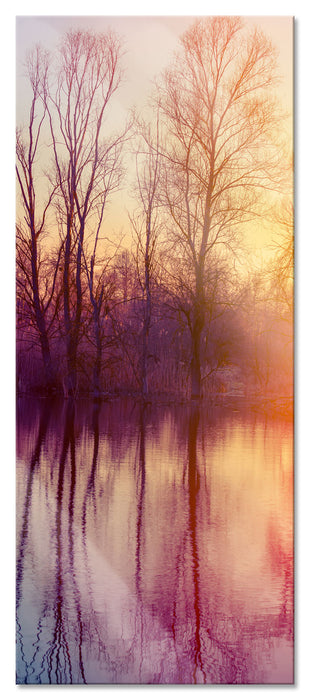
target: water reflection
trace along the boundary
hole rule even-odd
[[[293,638],[292,427],[286,422],[222,410],[211,414],[197,406],[190,408],[140,406],[124,401],[107,404],[68,401],[62,404],[21,400],[18,407],[17,440],[17,683],[225,683],[291,683],[293,679]]]
[[[29,525],[29,511],[31,505],[33,482],[35,471],[39,464],[41,451],[44,441],[48,425],[49,415],[48,406],[45,404],[42,411],[36,443],[30,460],[28,476],[27,477],[27,484],[25,502],[23,510],[22,525],[20,536],[19,549],[17,553],[16,578],[16,601],[17,611],[20,604],[21,594],[21,588],[23,576],[24,553],[27,545]]]
[[[201,612],[200,589],[199,554],[197,536],[197,501],[200,485],[200,477],[197,464],[197,436],[199,420],[199,411],[198,407],[194,407],[190,413],[188,435],[188,485],[189,507],[189,516],[188,529],[190,540],[192,565],[193,587],[193,602],[195,626],[193,645],[194,664],[193,677],[194,682],[206,682],[206,675],[203,666],[201,643]]]
[[[141,586],[142,575],[141,556],[141,545],[143,534],[143,517],[144,499],[146,475],[145,460],[145,430],[146,414],[144,404],[141,404],[140,411],[139,432],[138,436],[139,454],[138,467],[136,479],[137,487],[137,517],[136,540],[136,592],[140,601],[142,595]]]

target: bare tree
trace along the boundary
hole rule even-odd
[[[294,235],[293,208],[292,204],[289,200],[285,199],[276,213],[274,219],[274,223],[277,229],[277,234],[272,247],[274,251],[274,258],[270,266],[271,284],[275,300],[278,306],[278,310],[280,315],[292,323],[293,303],[294,262]]]
[[[92,255],[93,261],[87,268],[92,304],[94,299],[93,286],[94,256],[96,252],[100,226],[108,194],[118,185],[119,172],[116,167],[122,136],[105,138],[105,119],[111,99],[120,84],[121,76],[120,64],[121,52],[119,40],[113,33],[95,34],[85,31],[70,31],[65,36],[60,48],[60,64],[55,75],[55,85],[51,84],[45,94],[45,102],[48,110],[54,157],[56,182],[59,189],[58,202],[58,220],[64,244],[63,269],[63,296],[67,365],[66,388],[68,395],[74,395],[77,390],[77,352],[82,330],[83,292],[83,252],[86,238],[91,226],[95,232],[95,241]],[[74,285],[70,284],[73,276]]]
[[[106,322],[109,316],[114,301],[115,291],[114,275],[111,269],[111,264],[113,257],[108,255],[105,259],[99,258],[96,262],[95,251],[94,251],[89,264],[85,260],[85,265],[87,278],[90,303],[92,333],[91,334],[91,341],[95,348],[95,356],[93,364],[93,389],[95,397],[100,397],[101,391],[101,375],[103,360],[104,345],[111,346],[111,338],[107,339],[106,326]]]
[[[138,133],[143,142],[137,150],[136,161],[137,195],[139,203],[138,209],[130,218],[137,249],[137,263],[139,283],[142,291],[143,311],[141,362],[141,383],[142,397],[146,399],[148,392],[148,371],[149,337],[152,313],[152,279],[154,268],[156,245],[160,229],[160,222],[158,212],[159,201],[158,196],[158,189],[160,177],[159,130],[159,121],[157,115],[155,134],[152,134],[151,125],[138,124]]]
[[[42,130],[46,115],[46,109],[42,103],[41,96],[46,87],[48,71],[48,55],[37,46],[29,56],[27,62],[27,72],[32,92],[27,136],[22,128],[17,129],[16,148],[16,173],[24,214],[23,221],[18,222],[16,239],[17,249],[17,296],[28,309],[32,323],[38,335],[44,367],[46,388],[50,390],[55,384],[55,373],[52,361],[48,330],[48,313],[53,297],[59,262],[59,257],[56,263],[47,287],[47,278],[43,279],[40,273],[42,269],[42,249],[41,242],[46,232],[46,220],[57,186],[52,187],[44,204],[37,203],[43,198],[40,190],[37,165],[41,143]]]
[[[255,360],[255,371],[261,385],[280,394],[281,389],[288,397],[293,390],[293,309],[294,273],[293,209],[290,198],[286,196],[270,217],[270,227],[274,234],[269,249],[273,254],[271,261],[262,263],[261,269],[257,271],[256,276],[252,273],[252,292],[249,296],[247,307],[247,313],[248,333],[252,328],[252,341],[253,349],[250,357]]]
[[[158,87],[156,99],[167,131],[166,143],[161,147],[166,166],[161,175],[162,194],[170,219],[171,256],[173,269],[177,260],[182,258],[186,272],[185,283],[191,286],[191,397],[200,397],[202,388],[201,364],[203,332],[206,306],[205,279],[209,258],[215,246],[235,252],[242,223],[262,213],[260,193],[276,188],[275,179],[279,162],[279,153],[274,138],[275,128],[279,126],[279,116],[271,91],[275,78],[275,53],[269,41],[258,31],[244,35],[242,20],[236,17],[215,17],[198,21],[181,38],[181,50],[171,68],[166,71]]]
[[[93,219],[96,226],[95,231],[91,230],[88,238],[87,245],[83,245],[83,255],[88,287],[91,312],[93,335],[93,340],[95,347],[95,357],[93,367],[93,388],[95,396],[100,396],[101,390],[101,376],[105,320],[109,313],[110,308],[113,302],[115,287],[111,270],[112,261],[119,248],[119,244],[110,241],[103,234],[103,220],[108,200],[114,190],[119,188],[122,175],[122,170],[120,161],[125,135],[124,133],[117,139],[112,139],[111,144],[106,148],[105,156],[102,160],[102,177],[101,194],[98,199],[95,209]],[[97,253],[101,248],[101,256]],[[106,250],[102,250],[103,244]]]

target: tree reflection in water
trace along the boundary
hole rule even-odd
[[[22,586],[24,569],[24,565],[29,532],[29,519],[31,508],[32,494],[34,477],[36,469],[39,469],[41,452],[44,442],[48,426],[49,417],[50,413],[47,404],[45,404],[41,413],[36,443],[30,461],[29,470],[27,480],[26,494],[21,523],[21,531],[19,544],[17,548],[16,579],[16,626],[17,648],[17,660],[19,653],[25,667],[25,675],[23,681],[26,685],[28,681],[28,673],[35,661],[36,651],[34,655],[32,662],[28,663],[24,650],[22,627],[19,620],[19,608],[21,603],[22,593]],[[40,637],[40,627],[38,627],[38,641]]]
[[[92,416],[93,443],[93,452],[91,464],[91,468],[84,499],[82,522],[84,534],[85,530],[87,507],[88,499],[92,498],[94,510],[96,510],[95,481],[97,466],[99,446],[99,415],[101,404],[100,400],[95,400],[93,405]]]
[[[18,611],[21,595],[21,587],[23,575],[23,569],[25,550],[27,545],[29,525],[29,514],[31,505],[32,495],[33,481],[36,468],[38,468],[40,463],[40,456],[47,430],[50,413],[47,404],[45,404],[41,413],[37,439],[30,461],[29,471],[27,481],[26,495],[22,519],[22,525],[19,546],[17,554],[16,577],[16,606]]]
[[[140,419],[138,439],[139,445],[138,473],[137,476],[137,521],[136,544],[136,572],[135,576],[136,582],[136,590],[139,601],[141,598],[141,579],[142,575],[141,558],[141,548],[142,532],[143,522],[142,524],[143,515],[144,499],[146,475],[145,454],[145,423],[146,417],[145,404],[142,403],[140,410]]]
[[[193,585],[193,603],[195,619],[195,628],[193,649],[194,655],[194,668],[193,679],[195,683],[200,682],[206,682],[206,675],[203,668],[203,664],[201,652],[201,613],[200,590],[199,559],[197,536],[197,517],[196,513],[198,492],[199,494],[200,478],[197,463],[197,435],[200,415],[198,406],[194,406],[191,411],[189,419],[188,442],[188,483],[189,505],[189,533],[191,546]]]
[[[65,424],[62,448],[59,465],[56,507],[56,577],[53,609],[54,613],[55,625],[50,647],[46,655],[48,671],[49,682],[63,683],[72,682],[72,665],[70,655],[69,645],[67,637],[67,626],[64,619],[65,614],[64,595],[64,568],[63,555],[62,516],[65,466],[69,447],[71,448],[71,467],[73,474],[73,478],[71,475],[71,484],[74,479],[75,462],[74,457],[74,406],[71,400],[67,404],[65,420]],[[72,498],[71,500],[71,514],[69,506],[69,523],[72,518]],[[53,679],[53,671],[55,675]]]
[[[120,403],[84,405],[68,400],[63,408],[46,403],[38,409],[26,403],[18,418],[17,605],[17,683],[232,683],[291,682],[293,624],[292,519],[290,434],[285,426],[262,425],[255,420],[230,415],[210,418],[197,406],[178,411]]]

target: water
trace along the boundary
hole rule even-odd
[[[293,682],[293,533],[292,424],[288,421],[230,409],[200,410],[188,407],[148,406],[143,412],[138,404],[123,400],[96,405],[89,402],[58,402],[18,400],[17,431],[17,684],[149,683],[265,684]]]

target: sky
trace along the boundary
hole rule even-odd
[[[39,42],[46,48],[53,52],[62,34],[69,29],[80,27],[104,32],[109,27],[115,30],[124,40],[124,46],[126,53],[124,63],[126,78],[120,92],[120,107],[125,109],[131,106],[133,102],[138,103],[142,102],[151,88],[152,81],[168,64],[178,46],[178,38],[195,20],[196,16],[103,16],[18,16],[16,23],[16,59],[17,105],[18,115],[22,113],[25,102],[22,77],[24,69],[23,64],[27,50]],[[293,70],[293,22],[292,17],[285,16],[269,17],[244,17],[249,27],[257,26],[261,28],[279,51],[279,72],[283,79],[279,92],[286,108],[292,110],[293,87]]]
[[[197,15],[181,16],[154,15],[150,16],[76,16],[72,15],[66,16],[42,15],[26,16],[17,16],[16,25],[16,115],[17,124],[27,124],[31,94],[28,81],[25,76],[24,62],[28,51],[38,43],[53,53],[64,33],[72,28],[79,28],[105,32],[108,28],[114,30],[121,38],[125,53],[123,64],[125,73],[122,84],[113,97],[113,126],[121,130],[129,109],[135,105],[141,112],[152,89],[154,80],[169,64],[179,45],[179,38],[183,33],[195,20]],[[281,80],[278,90],[281,101],[287,112],[291,115],[293,106],[293,18],[289,16],[244,16],[244,21],[250,30],[256,27],[260,28],[271,40],[278,52],[278,63]],[[114,196],[113,203],[109,205],[107,226],[116,232],[120,228],[124,234],[128,231],[128,220],[126,208],[131,209],[132,201],[128,199],[128,182],[122,192]],[[264,248],[270,237],[269,232],[260,224],[250,230],[251,246],[258,250]],[[289,121],[288,128],[292,137],[292,121]]]

